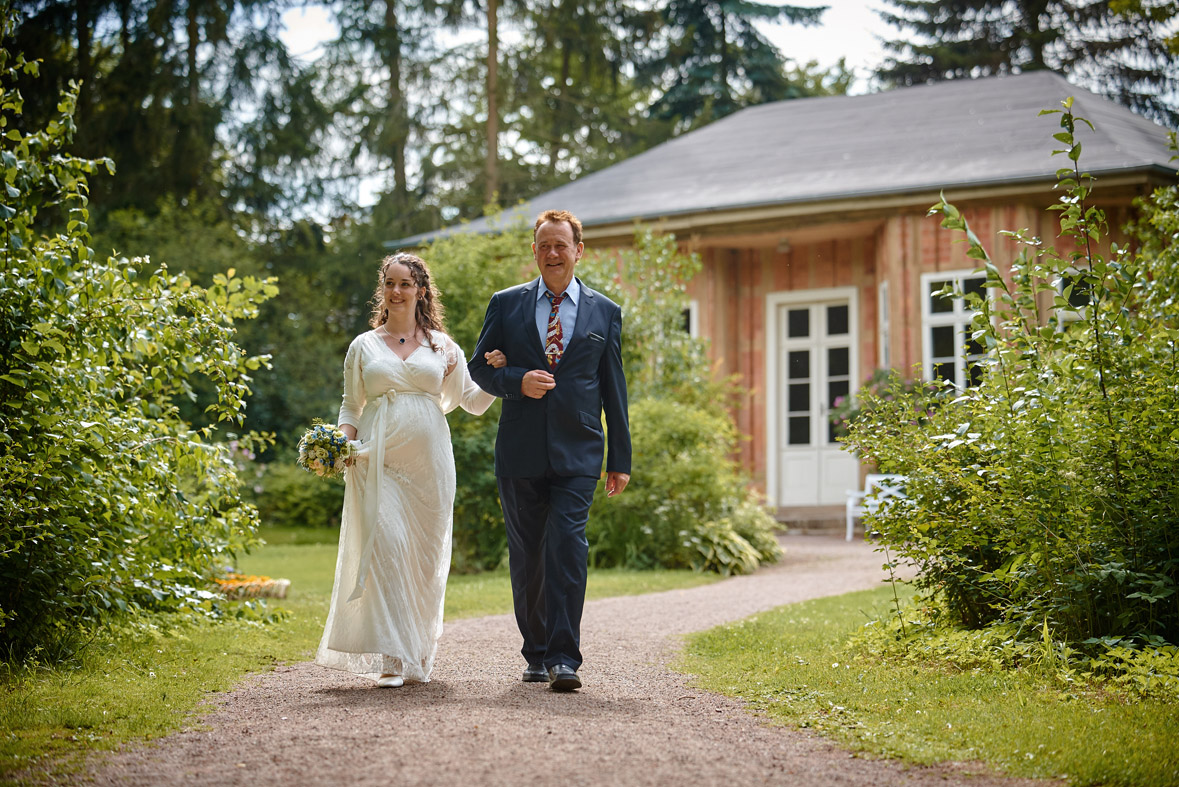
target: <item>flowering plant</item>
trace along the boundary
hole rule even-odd
[[[865,413],[870,412],[882,401],[890,401],[899,396],[908,397],[920,391],[933,395],[940,389],[937,383],[923,382],[918,379],[906,379],[893,369],[877,368],[855,396],[837,397],[832,404],[828,416],[835,429],[837,437],[847,437],[848,427],[858,418]],[[917,417],[928,415],[925,405],[916,410]]]
[[[298,446],[298,465],[321,477],[334,477],[343,473],[345,462],[353,453],[353,448],[346,436],[337,426],[326,424],[317,418],[300,440]]]

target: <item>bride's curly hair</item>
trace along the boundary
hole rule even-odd
[[[374,330],[385,324],[388,318],[388,311],[384,304],[384,283],[387,270],[393,263],[401,264],[407,267],[416,286],[422,288],[423,292],[416,302],[415,318],[417,327],[424,332],[435,352],[439,349],[435,344],[432,332],[444,332],[443,322],[444,310],[426,264],[420,257],[404,252],[400,252],[385,257],[381,262],[378,273],[378,279],[373,298],[373,308],[370,324]]]

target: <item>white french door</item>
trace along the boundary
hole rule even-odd
[[[837,401],[852,394],[858,386],[858,323],[856,291],[852,287],[777,294],[768,296],[769,344],[767,355],[768,429],[768,491],[771,501],[782,507],[844,504],[847,490],[859,487],[859,462],[835,440],[835,430],[827,416]]]

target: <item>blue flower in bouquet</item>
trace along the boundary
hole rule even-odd
[[[317,419],[300,440],[298,446],[298,465],[321,477],[334,477],[342,474],[346,466],[345,462],[353,453],[353,448],[346,436],[337,426],[324,423]]]

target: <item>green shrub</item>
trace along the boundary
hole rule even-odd
[[[463,412],[450,414],[450,423],[457,476],[451,565],[453,570],[463,573],[497,568],[506,564],[507,538],[500,505],[494,465],[494,446],[500,405],[496,403],[484,416],[475,417]]]
[[[1102,212],[1088,205],[1092,180],[1081,172],[1069,101],[1057,136],[1073,165],[1060,171],[1061,252],[1019,232],[1010,234],[1022,247],[1008,280],[994,264],[957,209],[943,201],[936,206],[945,226],[966,233],[971,257],[980,261],[991,297],[965,296],[976,312],[971,338],[985,349],[979,384],[962,391],[947,390],[939,401],[925,387],[907,396],[894,384],[892,399],[867,392],[868,403],[850,429],[849,444],[884,471],[906,474],[910,506],[892,507],[872,519],[884,542],[921,565],[920,588],[942,596],[955,621],[965,626],[1010,625],[1026,639],[1047,636],[1091,653],[1129,644],[1156,647],[1179,642],[1179,375],[1179,289],[1173,233],[1179,221],[1175,189],[1159,189],[1144,207],[1139,253],[1114,245],[1102,251],[1108,232]],[[1078,310],[1069,299],[1083,292],[1089,301]],[[1044,300],[1052,305],[1046,316],[1039,307]]]
[[[643,399],[630,405],[633,452],[633,470],[630,484],[622,495],[609,499],[603,494],[596,495],[587,529],[591,564],[598,566],[693,568],[730,574],[751,572],[762,560],[775,561],[781,552],[773,533],[773,520],[757,505],[731,457],[737,441],[737,430],[725,412],[665,400]]]
[[[698,255],[681,253],[674,235],[658,234],[646,227],[637,227],[632,248],[588,253],[578,267],[578,275],[623,307],[623,362],[630,402],[646,398],[660,398],[703,407],[731,406],[737,392],[736,378],[717,379],[709,359],[707,341],[690,335],[684,328],[683,315],[688,306],[687,283],[702,269]]]
[[[260,525],[267,527],[310,527],[339,528],[344,496],[344,484],[341,478],[319,478],[298,467],[293,458],[280,458],[261,467],[253,484],[251,499],[258,511]]]
[[[1027,670],[1068,690],[1088,688],[1114,689],[1131,697],[1172,702],[1179,698],[1179,647],[1144,648],[1113,644],[1094,655],[1086,655],[1065,641],[1056,638],[1051,628],[1041,627],[1038,638],[1027,636],[1016,623],[1002,622],[981,628],[969,629],[946,625],[946,607],[940,599],[918,598],[898,603],[897,614],[868,622],[846,643],[849,649],[882,662],[897,661],[919,667],[932,664],[964,671]]]
[[[762,502],[753,493],[746,491],[726,519],[735,534],[749,544],[760,562],[775,562],[784,554],[775,534],[777,525]]]
[[[73,130],[74,93],[61,96],[58,118],[39,131],[20,131],[21,98],[11,90],[17,69],[35,73],[36,67],[0,49],[0,125],[7,129],[0,151],[6,189],[0,212],[4,264],[0,272],[0,657],[54,659],[67,655],[82,631],[107,617],[148,608],[214,611],[211,594],[202,589],[208,576],[233,553],[253,543],[257,512],[243,500],[229,449],[213,442],[214,427],[195,429],[178,416],[177,402],[191,397],[204,380],[213,394],[206,411],[211,422],[240,423],[251,375],[266,359],[247,357],[235,343],[235,321],[255,316],[259,303],[277,293],[272,283],[220,273],[207,290],[142,259],[95,259],[88,245],[87,176],[111,164],[74,158],[64,151]]]
[[[774,522],[757,501],[749,482],[732,459],[738,443],[738,432],[725,404],[732,404],[737,387],[734,379],[716,379],[708,358],[707,343],[683,330],[683,313],[687,305],[686,283],[701,269],[697,255],[680,253],[674,237],[638,228],[632,248],[588,256],[579,266],[580,275],[624,307],[623,361],[628,385],[633,456],[631,481],[623,495],[607,500],[604,494],[596,495],[587,530],[594,565],[687,567],[726,574],[751,572],[763,561],[776,561],[782,552],[774,535]]]

